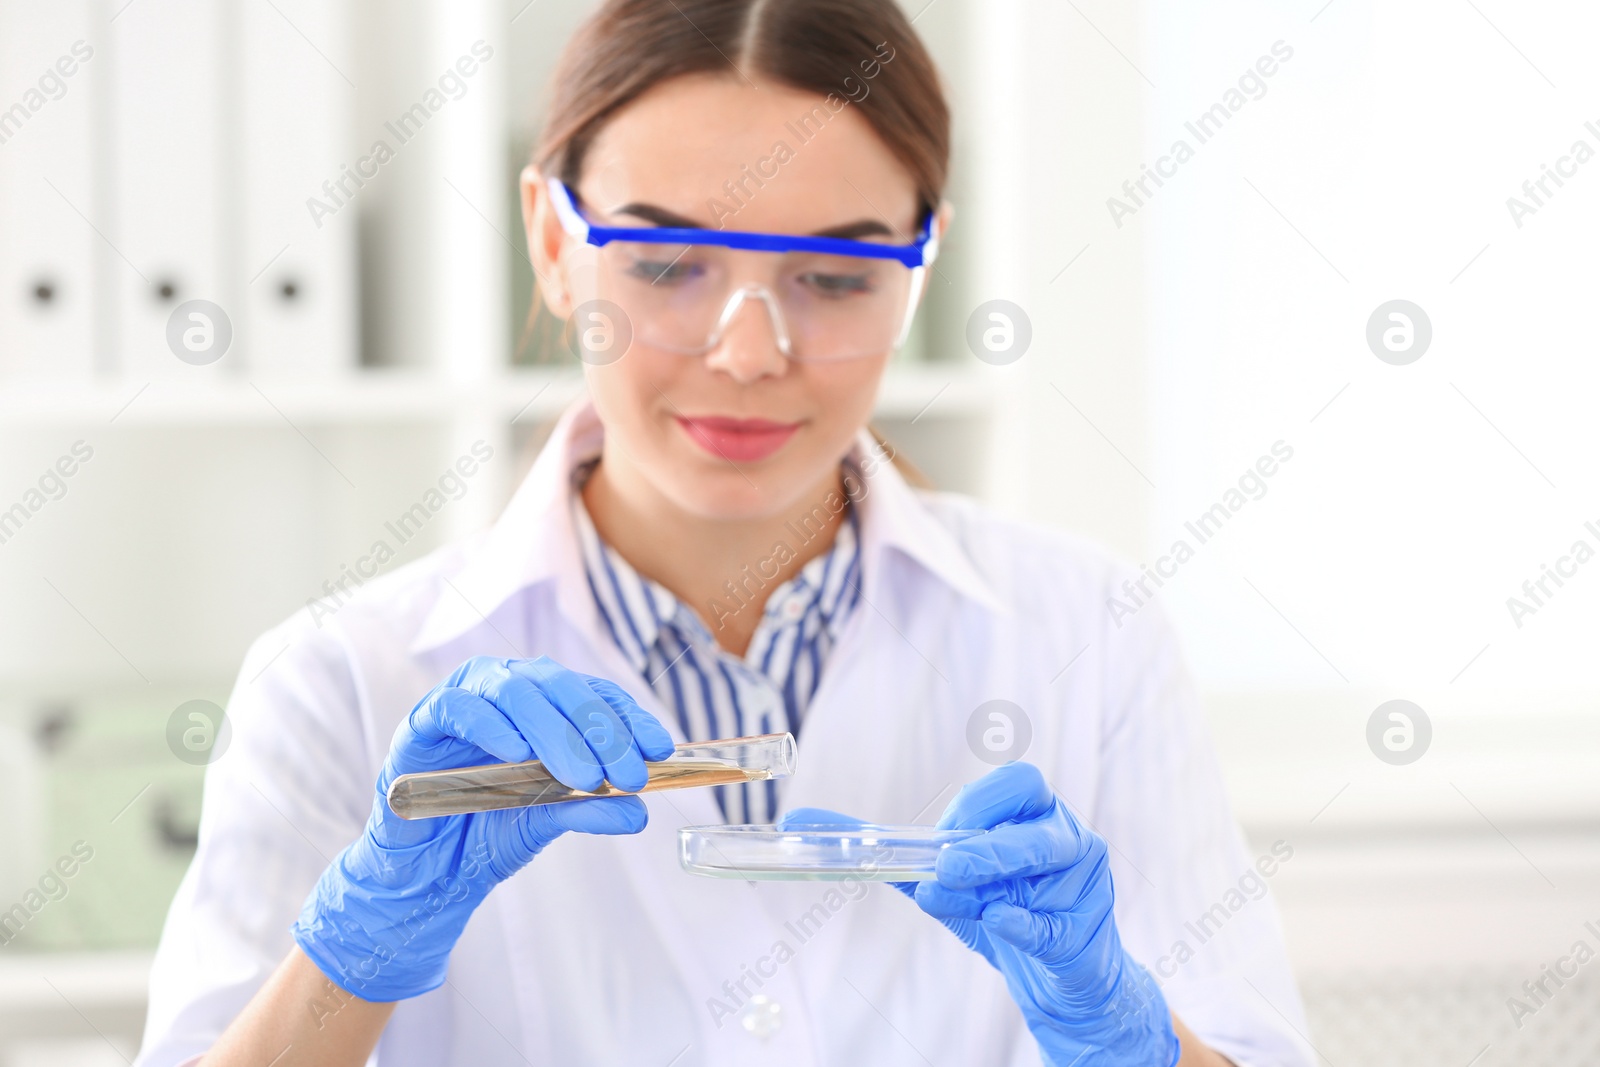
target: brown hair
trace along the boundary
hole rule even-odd
[[[696,73],[759,74],[798,89],[850,100],[916,182],[923,214],[939,205],[949,166],[950,114],[933,62],[895,0],[608,0],[584,23],[565,48],[556,70],[550,110],[534,158],[541,169],[575,188],[589,144],[610,116],[656,85],[674,77]],[[871,89],[857,97],[866,75],[871,77]]]

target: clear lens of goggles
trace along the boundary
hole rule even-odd
[[[832,361],[886,354],[903,342],[922,268],[909,268],[895,260],[798,252],[775,253],[740,251],[709,245],[658,244],[616,241],[598,248],[597,295],[618,305],[628,316],[635,339],[650,346],[689,355],[703,354],[715,346],[739,315],[760,314],[764,304],[780,352],[794,360]]]

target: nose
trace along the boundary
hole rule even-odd
[[[736,291],[730,299],[730,307],[724,313],[720,339],[706,357],[706,368],[728,374],[739,385],[751,384],[767,376],[779,377],[787,373],[789,361],[779,348],[780,321],[773,301],[760,289],[748,288]]]

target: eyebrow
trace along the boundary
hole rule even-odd
[[[646,203],[632,202],[615,209],[610,213],[616,215],[630,215],[644,220],[658,227],[696,229],[705,229],[698,222],[658,206]],[[895,237],[895,233],[881,221],[870,219],[863,219],[814,232],[809,236],[856,240],[871,236]]]

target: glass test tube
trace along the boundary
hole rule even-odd
[[[631,794],[604,781],[596,792],[579,791],[559,782],[539,760],[405,774],[392,782],[387,797],[391,810],[406,820],[529,806],[590,798]],[[680,744],[666,760],[645,763],[649,780],[640,792],[749,782],[786,777],[795,772],[796,744],[793,734],[781,733]]]

